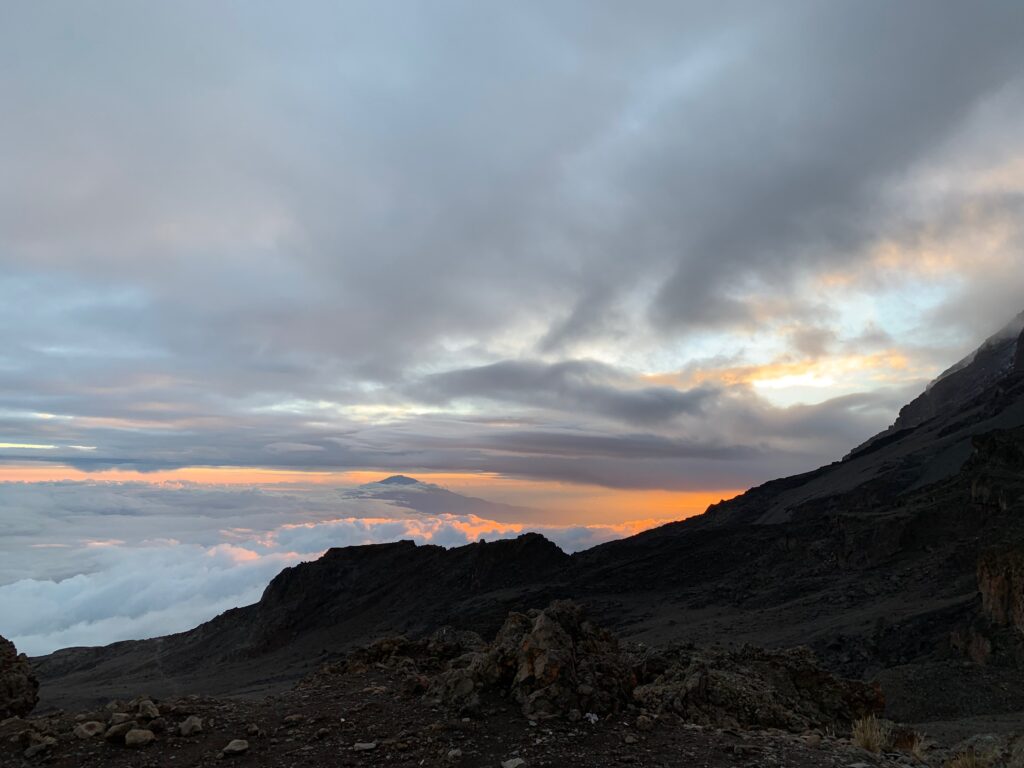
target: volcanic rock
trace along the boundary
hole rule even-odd
[[[123,742],[127,734],[138,727],[136,721],[128,721],[113,725],[105,732],[104,739],[111,742]]]
[[[124,738],[124,742],[127,747],[139,748],[146,746],[155,741],[156,737],[152,730],[135,728],[126,732]]]
[[[1015,547],[985,552],[979,560],[977,574],[978,586],[982,599],[983,611],[990,620],[1001,626],[1012,626],[1020,632],[1024,634],[1024,549]]]
[[[532,719],[563,716],[574,709],[605,713],[617,710],[628,701],[629,694],[636,682],[631,669],[621,654],[616,637],[585,620],[581,607],[569,601],[556,601],[544,610],[510,614],[492,643],[483,651],[473,652],[453,661],[449,669],[437,678],[430,692],[435,698],[464,710],[473,711],[479,707],[478,688],[487,687],[507,691],[520,705],[524,715]]]
[[[88,739],[105,733],[107,727],[104,723],[97,721],[87,721],[81,723],[74,728],[73,735],[81,739]]]
[[[800,732],[819,727],[847,727],[852,721],[870,714],[881,714],[885,702],[878,684],[838,678],[825,670],[810,649],[766,650],[747,646],[736,650],[684,648],[669,651],[667,668],[651,682],[638,686],[633,692],[634,701],[649,711],[674,713],[693,723],[728,728],[770,727]]]
[[[39,684],[25,654],[18,654],[13,643],[0,636],[0,719],[16,716],[24,716],[30,713],[37,703]]]
[[[179,725],[178,729],[181,736],[187,737],[203,731],[202,719],[193,715],[187,718]]]
[[[242,754],[248,751],[249,747],[248,741],[241,739],[235,739],[231,741],[223,748],[222,753],[227,756],[238,755]]]

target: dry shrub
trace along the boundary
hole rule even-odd
[[[927,747],[924,734],[908,726],[894,726],[890,733],[888,747],[894,751],[902,752],[911,755],[917,762],[922,762]]]
[[[990,768],[995,761],[995,755],[990,752],[979,752],[974,749],[970,749],[956,755],[947,762],[946,768]]]
[[[856,745],[872,753],[879,753],[889,747],[891,735],[891,724],[880,720],[873,714],[856,720],[853,725],[852,739]]]
[[[905,751],[913,757],[919,762],[923,762],[926,749],[925,736],[915,730]]]

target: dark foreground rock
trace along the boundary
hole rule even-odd
[[[38,700],[38,691],[39,685],[31,666],[24,654],[18,654],[13,643],[0,636],[0,719],[29,714],[34,708]]]
[[[665,655],[664,670],[650,682],[636,688],[632,696],[638,704],[655,713],[674,712],[688,721],[710,726],[740,728],[776,728],[799,732],[814,728],[845,729],[858,719],[884,713],[885,701],[879,684],[839,678],[827,672],[810,649],[767,650],[746,646],[739,649],[703,649],[692,647],[672,650]]]
[[[866,751],[854,741],[852,719],[878,710],[881,701],[875,686],[833,678],[806,649],[779,652],[678,648],[662,653],[639,647],[624,647],[613,634],[589,621],[576,603],[558,600],[542,610],[511,613],[493,640],[486,643],[475,633],[446,628],[419,640],[391,636],[351,652],[344,661],[326,664],[287,693],[262,699],[221,699],[193,696],[156,700],[146,696],[108,702],[84,712],[0,721],[0,767],[19,768],[43,764],[56,768],[239,764],[261,768],[366,766],[567,767],[623,764],[638,766],[700,765],[710,768],[744,765],[826,768],[862,764],[890,768],[909,764],[942,765],[952,752],[922,742],[911,730],[906,740],[887,739],[877,753]],[[997,745],[1007,755],[1015,744],[1004,738]]]

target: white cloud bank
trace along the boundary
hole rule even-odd
[[[0,505],[5,511],[0,523],[0,633],[29,655],[45,654],[62,647],[105,644],[184,631],[230,608],[256,602],[272,577],[286,566],[318,557],[327,548],[407,539],[450,547],[487,539],[517,536],[523,530],[537,530],[571,552],[634,532],[632,526],[540,526],[490,520],[474,514],[426,514],[337,489],[263,489],[129,483],[70,483],[0,484]]]

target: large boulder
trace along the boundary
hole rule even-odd
[[[571,601],[556,601],[544,610],[510,614],[492,643],[483,650],[469,653],[452,661],[448,669],[434,680],[430,693],[436,699],[470,711],[479,706],[479,690],[488,688],[508,692],[520,705],[525,716],[535,719],[563,716],[575,711],[601,714],[615,711],[627,703],[636,680],[629,663],[623,656],[614,635],[585,620],[582,609]]]
[[[654,713],[675,713],[690,722],[721,727],[772,727],[801,732],[810,728],[845,727],[855,720],[870,714],[881,715],[885,700],[878,684],[838,678],[822,667],[812,651],[804,647],[782,650],[768,650],[745,646],[737,649],[676,648],[667,653],[661,663],[663,670],[633,692],[634,702]]]
[[[15,716],[24,716],[30,713],[37,703],[39,684],[25,654],[18,654],[13,643],[0,636],[0,720]]]

